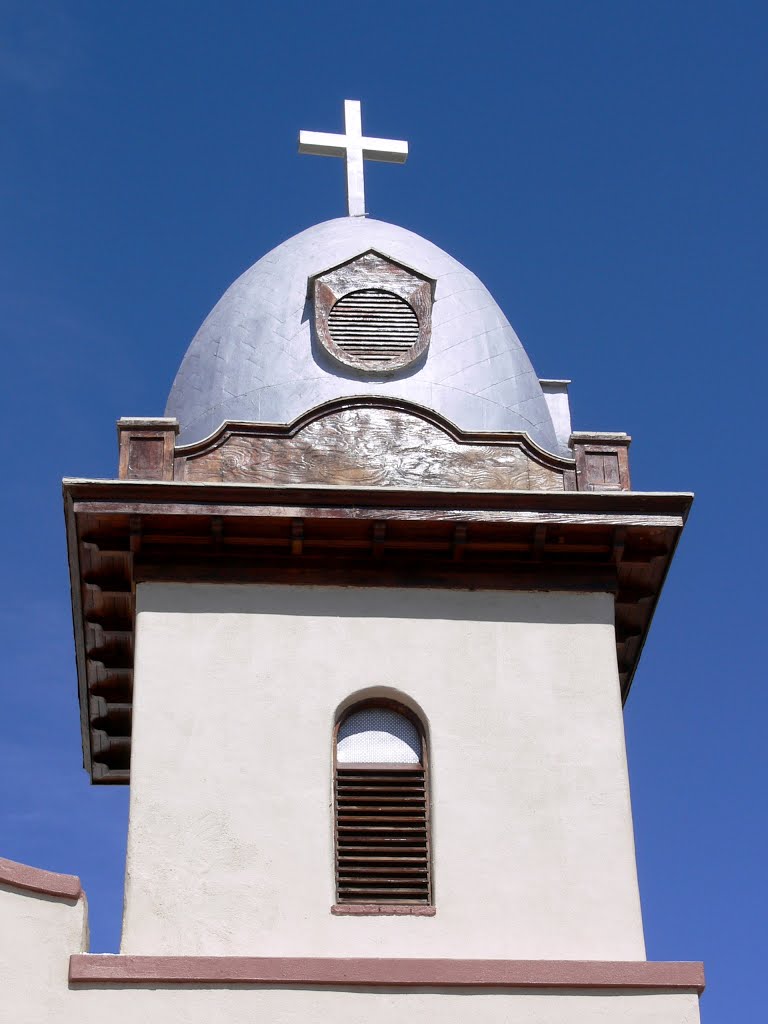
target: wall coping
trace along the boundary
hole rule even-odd
[[[301,985],[339,987],[379,986],[400,987],[549,988],[592,989],[675,990],[701,993],[705,986],[703,963],[694,962],[599,961],[360,958],[310,958],[219,956],[159,956],[76,954],[70,957],[69,980],[71,984],[200,985]]]
[[[52,872],[6,859],[0,857],[0,884],[15,888],[56,898],[77,901],[83,893],[80,880],[77,876]]]

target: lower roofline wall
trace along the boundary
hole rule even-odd
[[[407,1011],[428,1024],[466,1020],[468,994],[473,997],[472,1014],[477,1024],[604,1024],[619,1018],[626,1024],[698,1024],[698,996],[703,988],[703,966],[694,963],[509,961],[349,960],[228,957],[140,957],[88,954],[87,902],[77,879],[0,859],[0,982],[7,1019],[23,1024],[48,1020],[76,1024],[132,1024],[139,1016],[145,1024],[164,1024],[170,1018],[190,1024],[290,1024],[300,1019],[307,1024],[319,1024],[331,1018],[342,1024],[356,1024],[361,1020],[382,1024]]]

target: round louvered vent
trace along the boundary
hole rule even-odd
[[[401,364],[419,340],[419,321],[413,308],[401,297],[390,292],[374,289],[366,289],[353,292],[342,297],[331,309],[328,318],[328,326],[332,341],[346,357],[362,366],[376,364],[382,366],[392,363]]]

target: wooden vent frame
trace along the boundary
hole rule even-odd
[[[332,909],[335,914],[433,914],[429,766],[429,754],[424,726],[416,714],[396,701],[376,699],[357,703],[346,709],[337,722],[333,734],[335,890],[337,902]],[[382,707],[395,712],[415,725],[421,744],[421,763],[338,763],[339,728],[353,713]]]
[[[308,293],[314,304],[314,324],[317,340],[334,360],[346,367],[367,373],[387,373],[409,367],[425,354],[431,339],[431,318],[435,281],[373,250],[369,250],[310,279]],[[356,306],[365,295],[368,300],[368,310]],[[389,317],[384,315],[387,304],[392,304]],[[413,322],[406,310],[413,314],[416,330],[412,332]],[[361,349],[355,345],[361,342],[368,342]],[[346,328],[338,322],[339,318],[346,321]],[[401,343],[407,339],[409,344],[403,348]],[[411,325],[403,335],[405,324]]]

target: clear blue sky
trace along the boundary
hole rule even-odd
[[[704,1023],[762,1020],[766,945],[766,691],[763,656],[765,471],[759,457],[764,430],[768,145],[766,138],[768,7],[741,2],[375,3],[134,2],[0,3],[0,230],[3,355],[2,703],[0,713],[0,855],[81,875],[90,898],[94,950],[115,949],[118,938],[128,790],[90,787],[81,762],[60,478],[116,475],[116,417],[161,414],[176,367],[199,324],[230,281],[269,249],[302,228],[345,212],[342,164],[295,154],[298,129],[339,130],[344,97],[361,98],[367,132],[411,141],[406,166],[367,165],[368,206],[373,215],[424,234],[480,274],[518,331],[541,377],[571,377],[575,428],[631,432],[632,468],[638,490],[696,490],[697,498],[625,711],[649,958],[705,960],[710,984],[702,1006]]]

